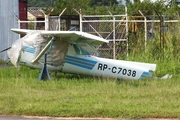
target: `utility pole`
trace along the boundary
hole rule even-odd
[[[54,0],[51,0],[51,7],[55,6],[54,5]]]

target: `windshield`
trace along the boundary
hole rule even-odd
[[[90,54],[78,45],[77,44],[73,44],[73,46],[75,50],[76,54],[85,55],[90,55]]]

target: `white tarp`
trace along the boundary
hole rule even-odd
[[[8,55],[12,63],[15,67],[19,67],[19,60],[24,56],[21,56],[21,52],[26,52],[23,49],[23,47],[27,47],[28,46],[33,47],[35,51],[34,52],[34,53],[30,55],[33,55],[33,58],[36,58],[38,55],[46,45],[49,41],[50,39],[49,37],[45,37],[41,36],[39,32],[35,31],[28,34],[24,37],[15,41],[12,46],[10,50],[8,50]],[[47,60],[47,64],[56,65],[61,65],[63,61],[67,51],[68,47],[68,44],[69,43],[58,40],[55,40],[52,46],[51,45],[52,49],[50,53],[49,55],[48,53]],[[43,58],[44,60],[43,56],[39,61],[39,62],[43,63]]]
[[[19,57],[20,59],[20,54],[22,47],[22,39],[19,39],[15,41],[12,46],[11,49],[8,50],[7,53],[12,63],[15,67],[19,67],[18,62]]]

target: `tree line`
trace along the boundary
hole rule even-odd
[[[166,15],[177,16],[177,12],[178,14],[180,12],[180,8],[178,4],[173,0],[158,0],[154,2],[153,2],[150,0],[142,0],[144,1],[138,0],[134,0],[133,4],[131,1],[132,0],[126,0],[126,2],[127,3],[123,4],[123,0],[78,0],[28,0],[28,7],[43,7],[47,8],[46,10],[47,14],[51,9],[50,8],[54,7],[54,10],[52,14],[57,15],[65,8],[67,8],[65,12],[63,13],[66,15],[73,15],[77,14],[74,9],[79,10],[80,8],[83,12],[83,14],[91,15],[102,14],[100,15],[105,14],[103,15],[109,14],[108,11],[108,10],[113,14],[119,14],[124,13],[125,6],[127,6],[128,10],[128,15],[139,15],[139,14],[138,10],[142,10],[145,15],[151,15],[156,14],[156,12]]]

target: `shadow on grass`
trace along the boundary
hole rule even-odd
[[[148,86],[151,81],[155,81],[150,78],[145,79],[141,80],[130,80],[118,79],[105,77],[93,76],[87,75],[75,74],[71,74],[57,73],[56,77],[55,75],[54,77],[51,73],[52,80],[56,80],[59,81],[63,79],[73,81],[73,80],[80,81],[93,82],[95,81],[104,83],[102,82],[113,82],[117,85],[123,85],[135,87],[144,86]]]

